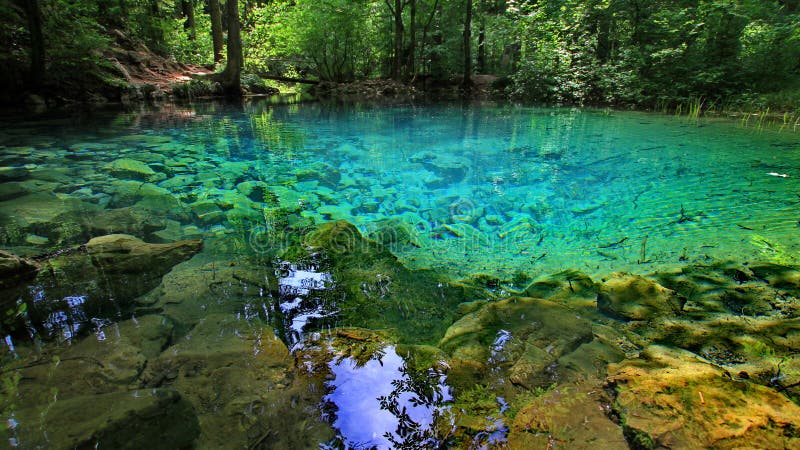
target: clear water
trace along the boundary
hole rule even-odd
[[[28,120],[7,117],[0,122],[0,245],[20,255],[33,255],[81,244],[96,233],[123,231],[154,243],[202,237],[206,246],[197,261],[256,261],[268,268],[298,230],[333,220],[347,220],[386,247],[411,269],[434,269],[455,279],[481,274],[499,278],[499,287],[512,291],[541,276],[574,269],[599,278],[617,271],[654,272],[690,264],[720,261],[798,263],[800,240],[800,135],[790,130],[756,130],[732,121],[697,120],[633,112],[482,105],[446,105],[367,107],[312,104],[272,106],[255,103],[239,107],[211,104],[146,111]],[[403,359],[390,346],[383,364],[373,360],[362,367],[345,358],[330,362],[325,402],[334,403],[339,413],[331,415],[341,443],[368,442],[385,448],[398,423],[376,411],[371,399],[402,378]],[[326,272],[285,262],[276,268],[283,296],[277,304],[255,301],[250,311],[303,310],[287,320],[280,334],[291,348],[314,328],[313,319],[336,315],[336,308],[304,308],[303,298],[330,287],[332,280]],[[97,229],[82,221],[122,208],[132,208],[138,215],[130,222]],[[433,415],[448,398],[440,398],[436,405],[418,406],[414,413]],[[360,412],[375,418],[367,428],[351,421]],[[111,325],[98,318],[94,328],[98,338]],[[414,416],[416,422],[429,426],[432,419]],[[71,339],[75,324],[63,324]],[[374,289],[390,289],[379,281]]]

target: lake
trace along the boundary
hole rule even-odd
[[[489,104],[374,105],[307,103],[281,106],[250,100],[242,104],[201,103],[135,110],[0,118],[0,300],[4,345],[2,406],[9,445],[20,448],[542,448],[628,448],[798,445],[800,362],[800,135],[791,124],[761,127],[757,120],[694,118],[626,111]]]

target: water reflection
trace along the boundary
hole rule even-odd
[[[329,366],[334,378],[327,385],[331,392],[323,399],[334,406],[335,414],[334,425],[340,433],[339,439],[346,448],[375,448],[379,449],[402,448],[440,448],[453,425],[444,419],[448,408],[445,403],[452,401],[451,389],[445,383],[445,376],[437,370],[415,372],[407,367],[403,358],[397,354],[394,346],[388,346],[363,365],[349,357],[330,361]]]
[[[279,263],[275,273],[278,280],[280,299],[279,307],[284,316],[284,326],[289,346],[294,345],[301,341],[303,330],[310,320],[326,318],[334,316],[337,312],[335,303],[329,301],[321,294],[334,288],[330,273],[319,270],[317,266],[312,264],[305,266],[284,261]]]

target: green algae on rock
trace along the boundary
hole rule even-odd
[[[743,380],[732,379],[730,374],[687,351],[652,345],[644,350],[641,360],[625,361],[610,368],[610,382],[617,392],[613,407],[620,417],[624,431],[631,445],[640,448],[793,448],[800,445],[800,438],[797,432],[797,419],[800,415],[800,408],[775,390]]]

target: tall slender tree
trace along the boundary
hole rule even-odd
[[[466,0],[466,16],[464,24],[464,30],[463,35],[464,67],[462,88],[466,95],[471,91],[472,84],[471,80],[472,68],[471,43],[471,29],[473,0]]]
[[[223,72],[219,74],[218,79],[222,86],[226,96],[234,97],[238,97],[242,95],[241,88],[241,73],[244,63],[241,38],[239,14],[238,0],[227,0],[226,5],[226,16],[228,24],[227,57],[226,67]]]
[[[208,5],[211,22],[211,29],[213,45],[214,62],[217,63],[223,60],[223,33],[221,12],[219,0],[208,0]]]
[[[45,73],[45,46],[42,28],[42,19],[40,6],[38,0],[16,0],[16,3],[24,10],[31,43],[29,80],[30,86],[35,88],[41,86]]]
[[[189,38],[192,40],[196,40],[196,26],[194,10],[194,0],[181,0],[181,6],[182,14],[185,18],[184,29],[190,32]]]

